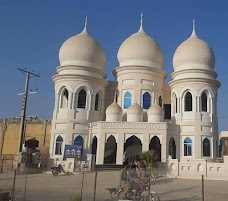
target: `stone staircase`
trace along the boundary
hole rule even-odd
[[[102,165],[95,165],[94,170],[95,171],[116,171],[114,170],[118,171],[122,169],[123,167],[123,165],[109,164],[104,164]]]

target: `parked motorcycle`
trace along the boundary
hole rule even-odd
[[[58,176],[58,174],[62,173],[63,171],[63,173],[68,175],[69,173],[70,172],[66,172],[63,167],[62,164],[57,165],[59,166],[51,167],[51,171],[53,176]]]

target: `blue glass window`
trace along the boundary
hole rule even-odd
[[[62,150],[63,138],[59,135],[56,140],[55,153],[57,155],[62,155]]]
[[[147,92],[146,91],[143,95],[143,109],[149,109],[151,105],[151,95]]]
[[[126,92],[124,95],[124,109],[126,109],[130,107],[131,105],[131,100],[132,96],[130,92]]]
[[[185,137],[184,144],[184,156],[192,156],[192,141],[188,136],[186,139]]]

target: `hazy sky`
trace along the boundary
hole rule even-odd
[[[189,1],[177,0],[142,0],[138,1],[128,0],[117,0],[113,1],[105,0],[85,0],[81,1],[73,0],[26,0],[15,1],[9,0],[0,0],[0,66],[1,70],[0,77],[1,90],[0,109],[0,118],[7,118],[20,116],[22,101],[22,96],[16,95],[24,91],[25,80],[25,76],[16,69],[19,68],[26,68],[42,74],[40,78],[31,78],[29,90],[38,89],[38,94],[29,95],[28,102],[27,115],[36,115],[43,119],[51,119],[54,105],[54,86],[51,77],[56,74],[55,68],[59,65],[58,54],[61,44],[68,38],[78,33],[83,29],[85,16],[88,16],[88,31],[103,47],[106,53],[106,71],[108,80],[113,80],[112,70],[117,66],[117,61],[116,56],[120,45],[126,38],[137,31],[139,27],[140,15],[142,10],[144,13],[144,30],[157,41],[163,51],[164,61],[164,69],[168,75],[167,81],[171,80],[169,75],[173,72],[172,59],[175,50],[179,44],[189,37],[192,31],[192,20],[196,19],[196,31],[198,36],[208,42],[214,50],[216,58],[216,65],[215,69],[218,74],[218,79],[222,85],[219,90],[218,101],[219,130],[228,130],[228,110],[226,102],[228,101],[228,82],[227,78],[228,66],[228,2],[224,0],[219,1],[211,0],[193,0]]]

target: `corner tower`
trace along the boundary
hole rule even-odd
[[[59,52],[59,56],[60,66],[56,67],[57,74],[53,78],[55,86],[55,105],[53,115],[50,148],[50,157],[62,159],[64,154],[65,145],[79,145],[80,149],[80,154],[86,154],[86,142],[88,131],[88,123],[90,122],[102,120],[104,119],[104,105],[105,89],[108,83],[105,79],[106,75],[104,71],[105,61],[105,52],[97,41],[90,36],[87,30],[87,20],[86,18],[85,26],[82,32],[66,40],[62,45]]]
[[[174,73],[172,73],[172,81],[168,84],[171,88],[171,104],[172,106],[171,113],[172,122],[180,125],[181,129],[180,138],[180,157],[181,161],[185,161],[193,159],[206,159],[210,162],[216,158],[218,133],[217,108],[217,91],[220,86],[220,82],[216,80],[218,74],[214,71],[215,59],[214,52],[206,42],[198,37],[195,31],[195,24],[193,21],[193,30],[191,35],[189,38],[179,45],[174,54],[173,61]]]

